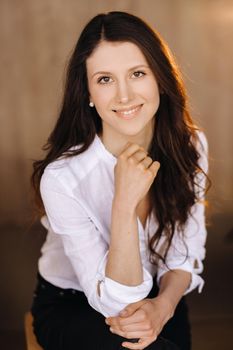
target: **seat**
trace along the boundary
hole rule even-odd
[[[41,346],[38,343],[36,339],[35,335],[33,331],[33,327],[32,325],[33,321],[33,317],[30,311],[25,314],[24,320],[24,324],[25,334],[26,338],[27,350],[43,350]]]

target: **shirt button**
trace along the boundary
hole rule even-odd
[[[60,291],[59,294],[60,296],[64,296],[64,292],[62,291]]]
[[[76,290],[73,289],[72,292],[73,295],[76,294]]]
[[[41,288],[44,289],[46,288],[44,284],[41,284]]]

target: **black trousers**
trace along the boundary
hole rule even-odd
[[[46,350],[116,350],[125,349],[120,345],[126,339],[110,332],[109,327],[105,323],[105,317],[90,306],[84,293],[71,289],[63,289],[56,287],[45,280],[38,273],[38,280],[31,309],[34,319],[33,325],[35,334],[40,345]],[[191,338],[187,307],[184,298],[182,298],[176,309],[174,316],[168,322],[163,329],[156,341],[146,348],[148,350],[191,350]],[[154,279],[154,285],[147,298],[152,298],[156,296],[159,291]]]

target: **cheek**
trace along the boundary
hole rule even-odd
[[[92,96],[94,102],[95,100],[95,105],[97,109],[103,109],[107,107],[111,101],[113,96],[113,92],[108,88],[103,88],[95,91],[93,91]]]
[[[145,82],[145,83],[138,88],[140,88],[140,92],[138,91],[148,102],[153,103],[157,103],[157,100],[158,102],[160,98],[158,86],[155,80],[154,79],[150,79],[146,81]]]
[[[94,94],[92,95],[93,101],[94,101],[96,110],[100,117],[100,118],[104,120],[108,118],[108,114],[111,109],[111,103],[110,105],[111,99],[111,95],[107,91],[104,93],[98,91]]]
[[[160,97],[159,90],[157,84],[154,83],[150,85],[150,88],[149,85],[146,92],[147,94],[147,100],[149,103],[149,105],[148,105],[150,109],[153,114],[156,113],[159,107],[160,101]]]

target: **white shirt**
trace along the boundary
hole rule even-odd
[[[123,285],[105,276],[105,271],[110,239],[110,230],[112,202],[114,194],[114,170],[117,160],[104,146],[100,139],[96,134],[94,141],[86,151],[74,157],[56,160],[47,166],[42,176],[40,188],[46,214],[41,221],[48,230],[47,238],[41,250],[42,254],[39,260],[39,272],[46,280],[58,287],[76,289],[84,292],[90,305],[105,316],[115,316],[126,306],[130,303],[138,301],[146,297],[152,288],[153,278],[157,273],[157,282],[159,283],[161,276],[170,269],[181,269],[192,273],[192,281],[185,294],[197,287],[201,291],[204,281],[199,275],[203,269],[202,261],[205,256],[205,247],[206,233],[203,203],[198,202],[193,206],[192,213],[187,222],[185,230],[185,242],[188,248],[188,258],[186,259],[187,252],[177,230],[175,234],[167,258],[167,266],[160,262],[158,267],[149,263],[148,237],[154,234],[158,226],[156,219],[153,214],[147,217],[145,231],[138,217],[138,231],[140,242],[140,249],[143,268],[143,283],[137,286],[129,286]],[[203,133],[199,133],[200,142],[198,150],[201,154],[200,165],[207,172],[207,143]],[[157,247],[157,251],[162,252],[163,244],[166,238],[164,234]],[[98,281],[100,281],[100,297],[97,290]],[[204,178],[199,176],[198,181],[204,182]]]

